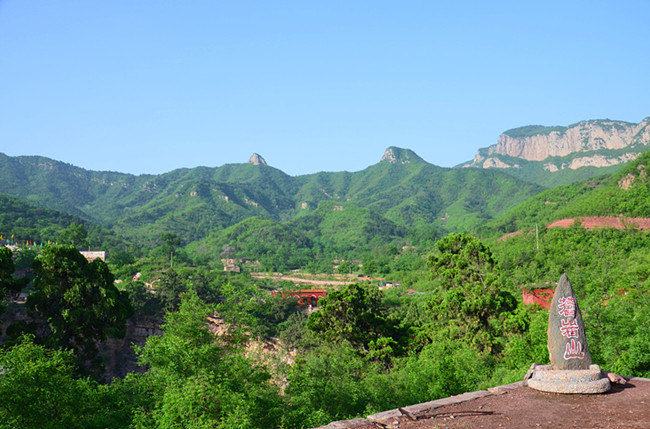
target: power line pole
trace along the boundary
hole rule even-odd
[[[538,230],[538,226],[536,223],[535,227],[536,231],[536,246],[538,252],[539,250],[539,239]]]

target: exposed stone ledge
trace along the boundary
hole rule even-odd
[[[360,418],[332,422],[327,425],[318,427],[313,429],[383,429],[398,428],[403,419],[416,420],[430,417],[435,415],[435,409],[448,405],[460,403],[488,396],[501,395],[511,390],[527,386],[527,380],[517,382],[498,386],[479,391],[469,392],[458,395],[427,402],[381,412],[368,416],[366,419]],[[623,377],[627,380],[632,381],[641,381],[650,382],[650,378],[636,377]],[[530,367],[532,369],[540,364],[534,364]]]
[[[321,426],[314,429],[377,429],[385,427],[367,419],[358,418],[353,420],[339,421],[333,422],[325,426]]]
[[[650,382],[650,378],[638,377],[624,377],[629,381],[643,381]]]
[[[364,419],[359,418],[350,420],[333,422],[314,429],[371,429],[397,427],[401,419],[407,418],[413,420],[429,417],[434,414],[433,410],[442,406],[465,402],[487,396],[503,394],[508,390],[526,386],[526,381],[520,381],[514,383],[498,386],[484,390],[469,392],[458,395],[400,408],[385,411],[371,415]]]

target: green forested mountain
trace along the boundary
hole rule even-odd
[[[227,245],[230,249],[231,257],[242,257],[261,261],[262,268],[277,269],[281,267],[295,268],[307,266],[313,259],[323,255],[343,257],[368,253],[373,249],[405,237],[407,229],[396,224],[370,209],[357,206],[346,202],[322,201],[315,210],[300,214],[291,221],[283,223],[259,217],[251,217],[225,229],[215,229],[205,238],[189,244],[186,248],[199,259],[207,261],[225,257],[223,250]]]
[[[542,192],[519,206],[511,210],[485,226],[484,231],[490,231],[505,233],[532,227],[536,224],[543,225],[559,219],[586,216],[609,216],[648,217],[650,213],[650,182],[648,175],[650,160],[650,152],[646,152],[634,161],[627,165],[616,174],[594,178],[589,180],[559,187]]]
[[[8,194],[38,205],[63,211],[83,218],[96,220],[114,218],[120,210],[118,203],[125,196],[130,194],[142,183],[147,180],[146,176],[137,177],[125,174],[110,172],[95,172],[86,170],[61,162],[42,157],[32,156],[9,157],[0,153],[0,192]]]
[[[427,163],[410,150],[392,147],[387,150],[381,162],[358,172],[319,173],[294,177],[267,165],[230,164],[214,168],[202,167],[175,170],[164,174],[136,176],[112,172],[93,172],[42,157],[10,157],[0,154],[0,191],[42,206],[63,211],[114,229],[119,234],[146,245],[156,244],[161,233],[168,230],[177,233],[185,243],[196,241],[251,217],[259,217],[279,222],[293,222],[290,227],[315,224],[327,226],[319,211],[321,201],[348,203],[366,210],[366,216],[378,225],[393,225],[389,228],[373,227],[365,230],[393,230],[430,223],[444,230],[470,230],[541,191],[542,187],[527,183],[497,171],[446,169]],[[306,227],[307,235],[328,235]]]
[[[0,206],[2,210],[0,214],[0,234],[6,240],[10,240],[13,234],[13,241],[23,241],[27,240],[40,242],[50,240],[55,240],[63,229],[67,228],[71,223],[82,223],[81,219],[71,215],[54,210],[47,209],[30,204],[9,195],[0,194]]]
[[[373,210],[367,207],[360,207],[351,203],[341,203],[330,201],[322,201],[316,210],[297,217],[286,225],[307,237],[311,241],[318,244],[322,249],[342,255],[354,249],[362,249],[366,247],[375,247],[399,237],[405,237],[406,229],[380,215],[379,211]]]
[[[103,288],[109,293],[87,293],[99,278],[112,287],[112,273],[100,260],[89,264],[71,247],[47,247],[35,261],[35,291],[27,301],[52,326],[58,322],[47,313],[64,303],[74,319],[62,325],[81,339],[96,329],[98,315],[130,314],[128,306],[115,307],[116,298],[128,296],[136,316],[164,315],[163,335],[152,335],[136,354],[143,371],[103,385],[83,374],[102,371],[100,365],[85,368],[83,351],[56,349],[55,335],[24,336],[0,346],[0,366],[8,369],[0,381],[0,393],[9,405],[0,410],[0,419],[13,427],[73,426],[80,422],[89,427],[153,427],[200,424],[209,427],[308,427],[520,380],[532,362],[548,363],[546,309],[522,303],[520,287],[556,281],[562,273],[568,274],[580,301],[592,356],[606,371],[646,378],[650,373],[650,311],[644,304],[650,291],[650,234],[635,230],[554,228],[498,242],[499,234],[568,216],[607,215],[649,216],[648,153],[616,174],[546,191],[511,209],[513,203],[540,189],[493,170],[445,169],[427,164],[411,152],[391,148],[381,162],[359,172],[321,173],[293,178],[265,165],[230,165],[218,168],[184,169],[153,177],[115,176],[133,189],[119,196],[120,205],[96,213],[124,213],[110,222],[116,230],[134,238],[160,239],[160,231],[171,230],[192,241],[180,250],[175,238],[142,259],[123,251],[111,262],[122,290]],[[403,286],[381,291],[375,282],[365,281],[330,290],[310,315],[294,299],[269,294],[270,286],[290,287],[289,282],[272,285],[247,273],[232,273],[213,268],[221,257],[258,259],[264,271],[298,267],[320,273],[333,272],[333,258],[361,259],[362,271],[354,261],[341,261],[338,271],[354,270],[398,281]],[[62,228],[78,218],[8,197],[0,197],[6,225]],[[0,273],[6,286],[14,270],[10,249],[1,249]],[[484,224],[485,242],[468,234],[445,234],[451,229],[472,229]],[[81,212],[99,201],[99,185],[85,193],[86,203],[74,209]],[[268,359],[251,348],[257,341],[277,345]],[[69,183],[51,183],[63,199],[75,196]],[[45,299],[43,285],[71,282],[75,288],[58,287]],[[125,320],[108,323],[99,324],[121,332]],[[228,331],[216,340],[212,328],[226,326]],[[33,192],[50,179],[21,187]],[[7,334],[30,328],[16,323]],[[288,353],[296,359],[288,365],[282,358]]]
[[[82,229],[84,237],[78,237],[84,248],[103,246],[104,250],[125,249],[127,244],[113,233],[78,217],[56,210],[43,208],[8,195],[0,194],[0,235],[4,241],[23,243],[27,241],[38,243],[57,242],[63,238],[65,242],[71,239],[70,230],[66,240],[65,233],[71,225]]]
[[[409,227],[425,223],[451,230],[468,230],[501,213],[508,206],[522,202],[543,188],[509,177],[500,172],[469,169],[459,170],[443,168],[428,163],[409,150],[389,147],[381,162],[358,172],[322,173],[298,177],[304,182],[296,197],[299,203],[313,209],[322,200],[347,201],[372,210],[401,226]]]

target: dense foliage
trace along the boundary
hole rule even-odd
[[[536,223],[541,228],[552,221],[560,219],[587,216],[613,216],[646,217],[650,216],[650,180],[648,176],[650,161],[650,152],[647,152],[615,174],[548,190],[534,197],[503,215],[499,219],[489,222],[483,229],[483,234],[504,233],[522,229],[534,228]]]
[[[82,361],[94,359],[98,352],[96,343],[109,337],[123,337],[125,333],[125,322],[132,315],[133,311],[126,293],[115,288],[113,276],[104,262],[98,258],[89,263],[73,246],[47,246],[34,261],[34,290],[30,295],[26,303],[27,307],[48,323],[51,332],[47,338],[47,343],[74,350]]]
[[[370,222],[381,230],[395,229],[391,222],[402,228],[431,223],[440,229],[470,230],[539,192],[542,188],[514,178],[501,172],[472,169],[446,169],[429,164],[410,151],[391,147],[395,162],[384,161],[357,172],[322,173],[293,177],[267,165],[233,164],[215,168],[180,169],[156,176],[135,176],[112,172],[93,172],[42,157],[10,157],[0,154],[0,191],[45,207],[62,211],[107,227],[140,246],[157,247],[161,233],[173,232],[186,244],[208,237],[216,230],[223,229],[255,216],[284,223],[306,213],[317,212],[321,201],[348,203],[370,211]],[[325,218],[317,234],[326,238],[329,222]],[[354,245],[368,243],[351,240]],[[307,223],[320,223],[318,218]],[[295,225],[298,234],[302,225]],[[364,240],[370,231],[360,237]]]
[[[20,320],[31,309],[31,323],[15,322],[2,333],[7,339],[0,350],[0,427],[83,427],[304,428],[519,380],[533,362],[548,363],[546,343],[547,310],[521,302],[521,288],[546,287],[567,272],[579,299],[592,357],[603,369],[631,376],[650,377],[650,233],[633,229],[543,228],[546,223],[565,217],[592,215],[650,216],[646,154],[614,176],[546,191],[481,229],[482,240],[470,234],[445,232],[479,227],[512,204],[498,199],[505,195],[523,197],[532,188],[513,190],[521,184],[495,172],[445,170],[426,164],[414,154],[393,149],[392,155],[405,163],[382,162],[359,173],[325,173],[293,179],[268,166],[238,165],[177,171],[160,176],[128,177],[109,172],[98,176],[65,165],[51,164],[53,174],[83,173],[92,186],[78,196],[54,186],[61,197],[90,209],[100,198],[106,205],[111,197],[133,202],[134,209],[115,228],[148,241],[112,250],[107,261],[87,262],[74,247],[85,247],[102,232],[83,220],[42,212],[45,224],[36,223],[34,208],[7,198],[17,224],[21,209],[40,231],[49,228],[61,245],[0,248],[0,294],[10,320]],[[112,357],[98,352],[97,346],[124,334],[126,319],[159,320],[162,331],[136,350],[140,370],[106,384],[100,361]],[[363,274],[380,277],[330,289],[313,313],[281,293],[305,286],[256,277],[249,270],[276,271],[298,268],[320,273]],[[223,272],[220,259],[235,261],[242,272]],[[18,188],[28,193],[44,185],[44,177]],[[379,280],[396,280],[403,286],[379,291]],[[15,268],[34,270],[24,281],[14,278]],[[11,300],[21,291],[29,295],[26,306]],[[522,233],[503,241],[498,236],[519,229]],[[120,208],[97,212],[106,217]],[[25,160],[35,174],[40,170]]]
[[[532,286],[557,281],[562,273],[567,272],[577,294],[586,325],[588,339],[593,359],[611,370],[625,374],[650,374],[650,346],[644,342],[650,335],[648,296],[650,292],[650,236],[647,232],[607,230],[590,230],[575,227],[567,229],[552,229],[541,233],[539,243],[540,249],[536,251],[536,238],[534,234],[519,236],[495,244],[495,251],[503,262],[503,267],[515,284]]]
[[[28,280],[26,279],[18,279],[14,278],[15,266],[11,250],[5,247],[0,247],[0,316],[4,309],[5,300],[10,297],[20,292],[23,287],[27,284]]]
[[[132,419],[132,410],[130,406],[130,397],[125,394],[122,382],[116,381],[111,386],[101,385],[91,379],[78,377],[75,359],[72,352],[47,348],[41,345],[35,344],[32,337],[27,336],[22,338],[20,343],[9,349],[0,349],[0,395],[2,402],[0,409],[0,428],[89,428],[128,427]]]

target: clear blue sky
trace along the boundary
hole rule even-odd
[[[473,158],[478,148],[493,144],[502,130],[530,124],[566,125],[586,119],[607,118],[638,122],[650,114],[650,2],[646,1],[361,1],[313,0],[279,1],[41,0],[0,0],[0,151],[9,155],[42,155],[93,170],[110,170],[133,173],[159,173],[182,167],[213,166],[246,161],[254,151],[263,155],[270,164],[293,175],[322,171],[359,170],[377,162],[387,146],[409,147],[430,163],[449,167]]]

